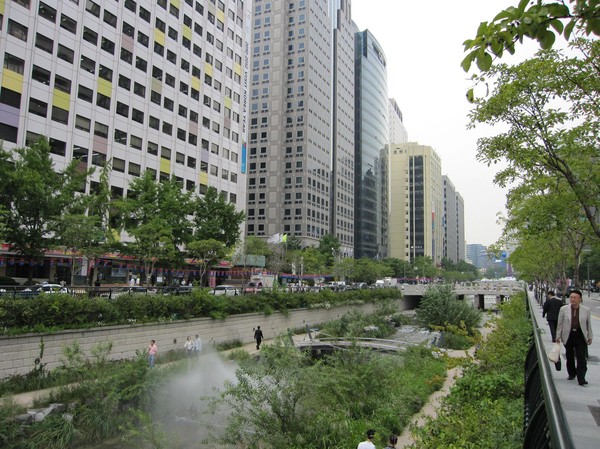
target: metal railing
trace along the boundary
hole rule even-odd
[[[575,449],[570,430],[553,381],[550,364],[546,354],[546,350],[535,318],[531,312],[531,302],[527,294],[526,296],[527,310],[533,326],[533,339],[525,360],[524,436],[523,449]]]

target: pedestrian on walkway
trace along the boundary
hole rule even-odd
[[[398,437],[395,435],[391,435],[389,439],[389,443],[388,444],[384,449],[395,449],[398,441]]]
[[[194,346],[194,352],[196,357],[199,357],[202,349],[202,342],[198,334],[195,335]]]
[[[194,349],[194,343],[191,338],[191,336],[188,336],[185,343],[184,344],[184,348],[186,352],[186,355],[188,359],[192,357]]]
[[[359,443],[357,447],[357,449],[377,449],[372,441],[374,439],[376,431],[372,429],[368,429],[366,433],[367,439],[364,441]]]
[[[556,332],[558,317],[560,310],[564,304],[561,300],[556,297],[553,290],[549,290],[547,293],[547,298],[543,305],[542,314],[542,318],[546,317],[551,334],[552,341],[554,342],[556,338]]]
[[[571,304],[563,306],[560,310],[558,320],[556,341],[564,344],[566,351],[566,362],[568,377],[569,381],[577,378],[579,385],[583,386],[588,384],[585,378],[587,370],[586,349],[592,342],[593,336],[591,322],[591,314],[589,308],[581,305],[582,295],[581,291],[575,289],[570,292],[569,300]]]
[[[158,349],[155,340],[151,340],[148,350],[149,366],[150,368],[154,368],[155,364],[155,359]]]
[[[258,350],[260,349],[260,345],[263,338],[263,333],[259,325],[257,327],[254,333],[254,338],[256,341],[256,349]]]

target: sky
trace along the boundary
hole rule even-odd
[[[467,244],[474,243],[488,245],[496,242],[501,235],[502,228],[497,222],[499,213],[505,212],[506,191],[492,183],[496,170],[476,160],[476,142],[478,137],[493,135],[493,128],[466,130],[470,106],[466,99],[466,92],[472,85],[469,74],[465,73],[459,65],[464,57],[462,42],[475,36],[480,22],[491,21],[497,13],[509,6],[518,5],[518,0],[434,0],[430,1],[406,0],[352,0],[352,18],[361,31],[367,29],[374,35],[385,53],[387,62],[388,96],[396,100],[402,112],[409,140],[433,147],[442,159],[442,173],[449,176],[465,203],[465,238]],[[536,46],[528,45],[517,49],[518,59],[533,55]],[[503,57],[502,62],[518,62],[510,57]]]

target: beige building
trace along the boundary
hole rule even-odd
[[[443,256],[444,231],[443,226],[444,199],[440,157],[433,148],[413,142],[402,144],[392,144],[390,150],[390,197],[389,230],[389,257],[411,260],[420,256],[430,256],[436,264],[440,263]]]

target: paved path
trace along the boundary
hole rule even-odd
[[[560,372],[555,370],[551,363],[553,379],[558,393],[559,399],[565,413],[575,448],[580,449],[597,449],[600,445],[600,299],[597,293],[590,296],[585,291],[582,303],[592,310],[592,326],[594,337],[592,343],[588,348],[588,371],[586,377],[589,384],[585,386],[579,386],[576,380],[567,380],[564,345],[561,352],[562,368]],[[548,352],[552,345],[549,328],[546,321],[542,316],[542,308],[535,300],[530,292],[532,306],[531,310],[538,326],[544,334],[543,339]]]

